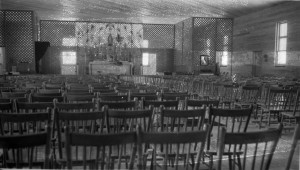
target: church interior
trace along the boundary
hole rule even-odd
[[[299,154],[300,124],[300,1],[296,0],[147,0],[0,0],[0,168],[91,169],[216,169],[220,170],[249,169],[275,170],[290,169],[300,169]]]

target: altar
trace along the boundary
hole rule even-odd
[[[107,74],[124,75],[131,75],[131,63],[126,61],[118,62],[100,61],[94,61],[89,63],[89,74],[92,75]]]

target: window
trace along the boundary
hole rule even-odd
[[[77,61],[76,56],[76,52],[62,52],[62,64],[65,65],[76,65]]]
[[[287,22],[285,21],[286,22],[281,22],[277,23],[276,30],[276,51],[277,59],[275,63],[275,64],[280,65],[285,65],[286,63],[286,58],[287,40]]]
[[[149,41],[147,40],[143,40],[143,45],[142,43],[143,48],[148,48],[149,44]]]
[[[142,64],[144,66],[149,66],[149,53],[143,53]]]
[[[227,66],[228,64],[228,51],[224,51],[222,52],[221,61],[221,66]]]

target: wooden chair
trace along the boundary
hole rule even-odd
[[[81,133],[92,134],[98,134],[103,133],[103,129],[105,124],[105,111],[80,111],[82,112],[77,111],[71,112],[61,111],[57,108],[55,108],[54,113],[54,123],[53,127],[55,127],[56,128],[52,131],[56,131],[56,135],[54,134],[53,134],[57,140],[58,144],[59,157],[60,159],[65,158],[63,155],[63,144],[66,140],[61,137],[65,136],[62,134],[64,133],[63,128],[65,126],[69,126],[71,132]],[[76,153],[77,155],[80,153]]]
[[[291,111],[288,109],[292,103],[291,101],[293,101],[296,99],[290,100],[292,94],[293,96],[293,91],[289,89],[274,88],[270,88],[266,102],[264,105],[261,105],[261,114],[259,115],[260,120],[259,127],[261,127],[263,122],[265,122],[267,126],[270,126],[271,123],[277,123],[281,121],[280,116],[280,112]],[[273,118],[272,120],[270,119]]]
[[[242,108],[248,107],[257,103],[259,97],[260,97],[261,88],[260,86],[248,85],[244,85],[246,86],[241,86],[241,90],[240,94],[234,104],[236,108],[237,107]]]
[[[222,106],[224,107],[231,108],[233,104],[237,97],[238,91],[238,87],[233,84],[223,84],[222,89],[221,87],[220,98],[220,104],[224,105]]]
[[[33,94],[36,96],[62,96],[61,90],[59,89],[41,89],[36,93]]]
[[[251,115],[253,111],[253,107],[251,106],[250,108],[236,109],[226,109],[216,108],[210,107],[209,119],[210,125],[211,123],[210,132],[210,137],[208,138],[207,145],[207,155],[210,159],[210,165],[208,166],[212,167],[213,156],[216,155],[216,148],[210,146],[214,146],[218,143],[219,139],[219,137],[218,139],[220,133],[221,127],[226,127],[227,131],[228,132],[233,133],[238,132],[246,132],[250,121]],[[213,143],[212,141],[217,141]]]
[[[55,98],[58,102],[64,102],[64,100],[65,100],[63,96],[37,96],[31,93],[29,99],[29,101],[33,103],[36,102],[53,102]]]
[[[92,169],[134,169],[134,162],[137,149],[137,137],[136,132],[130,132],[115,134],[88,134],[72,132],[71,133],[70,128],[67,127],[65,128],[66,148],[67,168],[70,169],[74,168],[75,163],[80,162],[80,169],[86,169],[88,165]],[[81,151],[82,155],[75,156],[76,148]],[[121,164],[124,159],[125,161],[125,167]],[[114,166],[116,162],[116,167]]]
[[[8,141],[12,142],[8,144],[4,142],[4,146],[8,146],[2,151],[4,151],[3,155],[4,167],[15,167],[19,168],[24,167],[43,167],[48,168],[49,164],[50,155],[50,136],[51,132],[50,129],[51,113],[49,108],[46,112],[26,113],[27,114],[13,113],[1,113],[0,116],[1,127],[0,125],[1,136],[0,143],[3,144],[1,140],[4,139],[4,141]],[[45,148],[36,147],[34,146],[45,145]],[[17,138],[14,140],[12,139]]]
[[[284,123],[285,127],[283,128],[294,128],[294,125],[292,123],[300,124],[300,90],[297,90],[296,96],[294,100],[295,101],[292,101],[291,108],[288,108],[284,111],[280,112],[281,116],[281,123]],[[290,100],[292,100],[292,97],[293,97],[291,94]]]
[[[25,135],[18,135],[0,136],[0,148],[3,149],[2,160],[2,168],[30,168],[37,167],[42,168],[49,169],[49,165],[50,161],[49,159],[50,155],[50,128],[48,125],[45,132]],[[45,146],[42,149],[41,146]]]
[[[117,92],[113,89],[102,89],[92,88],[92,93],[101,93],[99,94],[105,93],[103,94],[108,93],[113,93],[117,94]]]
[[[64,89],[64,85],[61,83],[45,83],[43,86],[44,89],[50,90],[54,89],[55,90],[63,90]]]
[[[46,126],[50,126],[51,118],[51,110],[47,108],[47,111],[43,112],[28,113],[24,114],[16,113],[2,113],[0,114],[1,128],[1,134],[4,135],[25,134],[27,134],[41,132],[45,131],[44,127]]]
[[[128,95],[101,95],[100,93],[99,97],[101,101],[129,101]]]
[[[292,140],[292,144],[291,144],[289,156],[287,161],[286,168],[284,169],[288,170],[290,169],[294,154],[298,141],[299,143],[300,137],[300,126],[298,123],[295,128],[295,129]]]
[[[179,98],[179,100],[185,100],[185,98],[191,96],[186,92],[174,93],[170,92],[168,93],[164,92],[163,94],[162,92],[162,100],[176,100],[176,98]]]
[[[1,92],[2,98],[8,98],[12,99],[20,97],[27,97],[27,93],[25,92],[3,92],[2,93]]]
[[[53,107],[54,109],[54,103],[52,102],[37,102],[33,103],[29,102],[20,102],[16,101],[16,106],[17,112],[22,113],[31,113],[38,112],[47,111],[48,108],[52,109]]]
[[[155,108],[159,109],[161,105],[162,106],[165,106],[163,107],[175,110],[178,110],[179,102],[179,98],[175,99],[177,100],[160,101],[155,101],[149,100],[151,101],[145,100],[143,100],[143,107],[144,109],[152,105]]]
[[[211,106],[215,108],[218,108],[219,106],[219,100],[193,100],[186,98],[185,101],[185,105],[186,109],[185,107],[186,110],[191,109],[199,109],[204,107],[205,105],[207,108]]]
[[[174,110],[178,110],[179,104],[179,98],[176,99],[178,100],[162,101],[153,101],[143,100],[142,103],[142,108],[146,109],[150,107],[151,106],[153,106],[154,111],[153,118],[153,125],[154,131],[158,131],[158,129],[161,125],[160,124],[160,116],[162,106],[166,109]]]
[[[97,99],[97,96],[95,96],[92,94],[79,94],[81,95],[75,94],[65,94],[65,100],[67,103],[78,102],[94,102],[92,101]]]
[[[189,110],[171,110],[165,109],[162,106],[161,111],[161,121],[160,123],[161,127],[161,132],[181,132],[202,130],[204,123],[205,116],[206,112],[206,108],[201,109]]]
[[[102,107],[107,106],[108,109],[112,109],[125,110],[136,110],[138,105],[137,101],[125,101],[121,102],[123,101],[118,102],[106,101],[98,101],[98,104],[99,108],[104,108]]]
[[[209,127],[205,127],[204,130],[199,131],[179,132],[174,133],[172,132],[142,132],[139,127],[138,134],[138,169],[145,169],[149,166],[148,159],[150,162],[150,169],[156,169],[156,167],[161,167],[166,170],[168,169],[168,162],[172,162],[172,165],[175,165],[175,169],[182,168],[178,161],[182,160],[183,164],[181,165],[187,169],[191,164],[192,169],[196,170],[200,169],[201,156],[205,153],[203,152],[205,144],[207,140],[208,131]]]
[[[122,132],[136,131],[136,128],[138,124],[142,127],[143,131],[147,131],[145,132],[151,131],[152,125],[153,107],[150,107],[150,109],[142,110],[122,110],[108,109],[107,116],[106,121],[107,119],[107,125],[109,134],[110,133],[118,133]]]
[[[145,101],[146,100],[158,100],[158,95],[155,93],[130,93],[129,96],[130,100],[134,100],[134,98],[136,98],[141,101],[143,97]]]
[[[7,99],[5,99],[1,98],[0,101],[0,113],[5,112],[10,112],[10,113],[16,110],[15,109],[14,101],[10,99],[5,98]]]
[[[222,164],[225,153],[231,153],[228,157],[229,164],[228,169],[232,170],[236,168],[236,166],[240,169],[253,169],[268,170],[270,167],[273,155],[282,132],[282,125],[279,125],[279,128],[270,130],[250,132],[227,133],[225,128],[221,128],[221,131],[218,144],[218,164],[217,169],[220,170],[225,168],[224,164]],[[251,157],[248,156],[251,155]]]
[[[93,100],[92,102],[88,102],[72,103],[61,103],[56,101],[58,100],[54,100],[54,107],[61,111],[75,112],[78,111],[99,111],[100,109],[97,103],[97,100]]]

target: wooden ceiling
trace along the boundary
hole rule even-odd
[[[2,9],[9,10],[31,10],[35,11],[39,19],[46,20],[61,20],[84,21],[122,22],[141,23],[170,24],[174,24],[191,17],[229,17],[234,18],[260,10],[267,8],[273,5],[277,5],[287,0],[0,0],[2,3]]]

